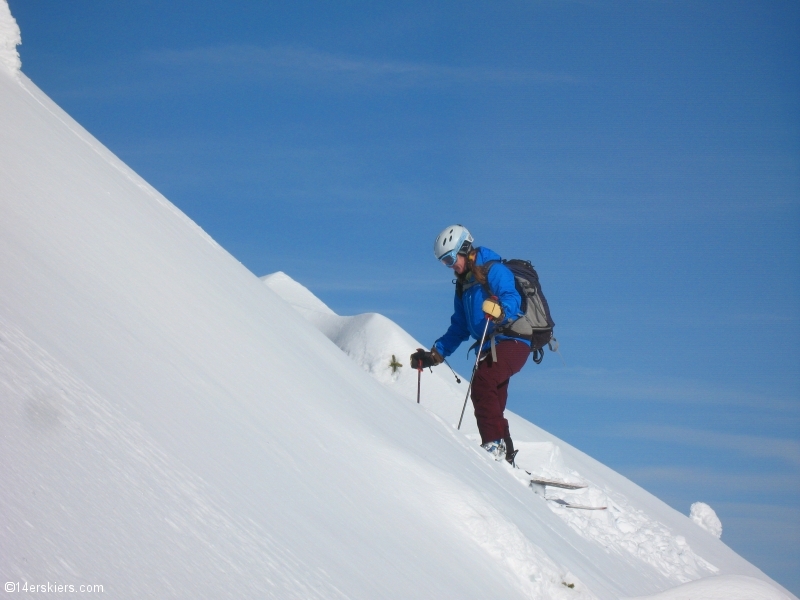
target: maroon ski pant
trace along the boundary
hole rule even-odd
[[[510,436],[508,422],[504,417],[508,393],[508,385],[511,377],[522,369],[530,354],[530,348],[526,343],[512,340],[504,340],[496,344],[497,362],[492,360],[491,352],[480,362],[473,380],[471,396],[478,427],[483,444]]]

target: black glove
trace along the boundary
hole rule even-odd
[[[421,370],[422,369],[431,367],[437,364],[431,352],[429,352],[423,349],[418,349],[415,353],[410,356],[410,364],[413,369]]]

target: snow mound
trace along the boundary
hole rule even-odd
[[[757,579],[745,576],[727,575],[706,578],[688,583],[655,595],[628,599],[626,600],[789,600],[793,597]]]
[[[17,23],[11,13],[7,0],[0,0],[0,63],[15,75],[21,69],[21,62],[19,54],[16,47],[21,44],[21,34]]]
[[[380,314],[370,313],[353,316],[338,316],[308,289],[281,272],[261,277],[264,283],[291,305],[362,368],[380,382],[405,398],[416,401],[418,374],[409,366],[409,356],[422,345],[394,322]],[[421,383],[421,405],[449,423],[457,423],[467,390],[467,382],[461,376],[461,384],[457,384],[453,375],[438,368],[435,372],[425,371]],[[461,429],[467,433],[477,432],[477,425],[468,410]]]
[[[690,519],[717,538],[721,538],[722,532],[722,525],[720,520],[715,512],[709,505],[702,502],[696,502],[691,505],[690,514]]]

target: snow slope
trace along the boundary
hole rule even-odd
[[[407,401],[407,371],[392,381],[378,368],[385,358],[368,334],[370,323],[396,336],[406,348],[416,344],[381,316],[353,317],[339,331],[342,343],[366,331],[362,364],[376,364],[372,378],[300,312],[326,312],[318,301],[296,309],[256,278],[176,208],[72,120],[22,74],[0,68],[0,570],[5,581],[31,585],[101,585],[109,597],[444,598],[612,598],[653,594],[713,573],[757,578],[775,599],[787,597],[780,587],[712,536],[606,468],[519,418],[512,425],[544,469],[589,480],[592,494],[604,494],[640,537],[625,534],[615,515],[560,514],[454,428],[445,390],[457,397],[462,392],[429,376],[425,390],[443,389],[441,408]]]

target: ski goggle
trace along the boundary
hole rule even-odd
[[[453,249],[445,254],[438,259],[443,264],[448,267],[454,266],[457,261],[458,253],[457,249]]]

